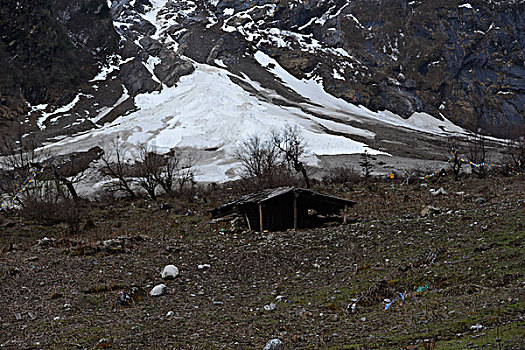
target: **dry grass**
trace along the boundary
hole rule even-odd
[[[167,200],[173,208],[160,211],[155,203],[145,200],[116,202],[111,205],[95,204],[88,215],[94,223],[72,238],[63,226],[40,226],[15,218],[5,218],[1,229],[0,284],[5,307],[0,312],[0,344],[8,348],[54,348],[58,349],[106,347],[120,348],[243,349],[262,348],[269,338],[281,338],[288,349],[352,349],[383,348],[406,349],[523,348],[525,232],[524,182],[509,178],[460,181],[438,179],[426,185],[375,182],[355,184],[353,191],[342,185],[323,186],[323,190],[358,201],[351,224],[275,233],[220,232],[220,228],[231,229],[229,223],[210,225],[207,210],[233,197],[234,189],[223,188],[204,194],[200,200]],[[158,298],[147,297],[129,306],[115,306],[120,293],[135,285],[149,291],[157,283],[167,283],[168,294]],[[181,271],[181,277],[167,282],[160,280],[160,268],[169,263],[177,265]],[[422,217],[419,211],[428,204],[441,208],[438,214]],[[99,241],[126,236],[114,249],[107,249]],[[397,301],[386,312],[384,298],[393,299],[402,292],[406,303]],[[44,236],[55,237],[57,243],[47,247],[34,244]],[[446,196],[431,196],[429,189],[442,187],[450,193]],[[263,306],[271,302],[277,303],[276,311],[264,311]],[[211,269],[198,270],[197,265],[210,263]],[[356,312],[348,308],[357,297]],[[417,288],[429,284],[428,290],[418,293]],[[486,203],[474,203],[478,197],[485,197]],[[477,324],[484,326],[478,331],[470,328]],[[189,209],[194,215],[185,216]]]

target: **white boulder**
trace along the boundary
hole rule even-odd
[[[167,286],[163,284],[158,284],[160,285],[157,285],[151,290],[149,294],[152,296],[160,296],[164,294],[166,292]]]
[[[166,265],[163,270],[161,274],[161,277],[164,279],[172,279],[178,276],[179,274],[179,270],[176,266],[172,265]]]

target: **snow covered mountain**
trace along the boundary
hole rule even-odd
[[[224,180],[234,176],[233,153],[240,141],[255,133],[264,134],[287,125],[298,125],[307,141],[311,165],[319,161],[317,156],[369,152],[430,159],[437,155],[436,142],[450,134],[465,132],[460,126],[474,128],[481,127],[496,134],[524,123],[523,106],[525,102],[524,29],[525,8],[519,1],[464,2],[454,1],[326,1],[142,0],[47,0],[34,6],[26,0],[0,7],[2,13],[21,18],[38,12],[44,15],[32,26],[3,18],[0,62],[10,60],[17,77],[1,86],[3,130],[12,130],[14,123],[58,154],[109,144],[118,137],[131,151],[139,142],[147,142],[165,151],[175,147],[193,148],[201,152],[200,174],[202,180]],[[40,71],[43,86],[31,87],[31,82],[20,78],[23,65],[38,67],[38,59],[32,55],[40,49],[45,53],[52,49],[57,55],[40,57],[58,74],[49,76],[49,69]],[[34,34],[44,30],[42,26],[55,28],[56,45],[43,45]],[[18,86],[20,93],[6,95]],[[28,44],[37,48],[28,53]]]

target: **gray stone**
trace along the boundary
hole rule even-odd
[[[166,279],[173,279],[179,275],[179,270],[176,266],[172,265],[166,265],[163,270],[161,274],[161,278]]]
[[[162,51],[160,55],[161,62],[155,66],[154,71],[155,74],[158,79],[165,84],[170,87],[176,84],[179,80],[181,76],[187,75],[192,73],[196,69],[191,62],[184,60],[178,56],[174,53],[169,51]]]
[[[272,339],[268,341],[263,349],[264,350],[280,350],[284,349],[284,345],[282,341],[278,339]]]
[[[276,305],[275,303],[272,303],[268,304],[263,307],[265,311],[274,311],[276,309]]]
[[[157,285],[151,290],[149,294],[152,296],[160,296],[166,293],[167,286],[163,284],[158,284],[160,285]]]

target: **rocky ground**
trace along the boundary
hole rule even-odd
[[[235,196],[232,188],[209,192],[199,200],[165,199],[171,209],[158,210],[158,204],[144,200],[92,204],[87,221],[80,233],[71,235],[64,226],[41,226],[14,216],[2,216],[0,231],[0,293],[3,305],[0,311],[0,347],[8,349],[138,348],[219,349],[262,349],[269,339],[279,338],[287,349],[355,349],[382,348],[405,349],[522,349],[525,336],[525,247],[525,181],[513,178],[465,179],[459,182],[435,178],[427,183],[376,182],[323,186],[322,190],[358,201],[349,224],[332,223],[322,227],[295,231],[262,233],[233,230],[229,222],[210,225],[207,210]],[[161,269],[168,264],[176,264],[181,274],[173,280],[161,280]],[[162,283],[167,286],[165,295],[154,297],[147,295],[153,287]],[[442,187],[447,193],[434,196],[430,190]]]

